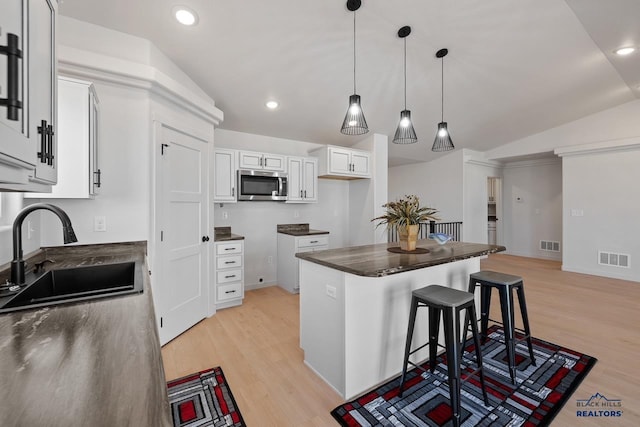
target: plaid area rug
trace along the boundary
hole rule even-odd
[[[167,383],[169,399],[174,426],[179,427],[212,426],[218,427],[223,426],[244,427],[245,424],[228,385],[221,368],[218,367],[204,371],[174,380]]]
[[[481,346],[489,406],[484,406],[479,380],[477,375],[463,383],[461,393],[461,423],[462,427],[477,426],[547,426],[566,402],[596,362],[594,358],[536,338],[532,338],[537,367],[533,366],[528,357],[526,341],[517,344],[517,373],[516,386],[511,383],[508,369],[504,337],[503,329],[495,325],[489,329],[487,342]],[[421,371],[415,368],[407,373],[403,398],[398,398],[399,376],[374,390],[333,410],[331,414],[343,426],[436,426],[451,425],[452,412],[449,403],[449,390],[447,380],[447,367],[443,357],[439,357],[435,373]],[[470,339],[465,344],[465,366],[469,357],[472,361],[471,368],[475,365],[474,342]],[[428,362],[421,366],[428,369]]]

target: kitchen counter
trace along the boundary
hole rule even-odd
[[[399,254],[388,252],[388,248],[397,247],[399,243],[389,243],[334,249],[319,252],[297,253],[296,257],[308,261],[326,266],[330,268],[360,276],[373,277],[380,277],[412,270],[419,269],[485,255],[506,250],[504,246],[459,242],[448,242],[442,246],[432,240],[419,240],[416,247],[427,249],[429,253],[421,254],[403,253]]]
[[[277,224],[277,233],[284,234],[294,236],[309,236],[314,235],[329,234],[329,231],[318,230],[310,229],[308,224]]]
[[[231,232],[231,227],[214,227],[214,242],[227,241],[240,240],[244,240],[244,236],[238,235]]]
[[[172,426],[151,292],[149,274],[143,274],[143,293],[9,313],[0,316],[0,421],[3,427],[24,426],[44,426],[51,427],[75,425],[108,426]],[[146,241],[114,244],[69,246],[41,249],[27,260],[29,266],[44,259],[55,260],[54,264],[45,264],[45,270],[116,262],[140,261],[146,270]]]

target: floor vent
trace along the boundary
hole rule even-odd
[[[607,265],[620,267],[629,268],[630,260],[630,255],[626,254],[622,254],[598,251],[599,264],[603,265]]]
[[[546,251],[559,252],[560,252],[560,242],[550,241],[545,241],[541,240],[540,243],[540,250]]]

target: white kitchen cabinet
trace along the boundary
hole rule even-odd
[[[234,203],[237,201],[236,192],[237,150],[225,149],[220,148],[214,150],[214,188],[213,201],[221,203]]]
[[[241,305],[244,297],[244,240],[226,240],[224,241],[215,242],[214,261],[215,271],[213,275],[216,300],[216,309],[221,309]]]
[[[278,232],[278,253],[277,278],[279,286],[292,293],[299,293],[299,261],[295,254],[301,252],[310,252],[328,249],[329,241],[329,234],[317,234],[301,236],[295,236]]]
[[[91,82],[61,76],[58,80],[58,183],[51,188],[51,193],[33,193],[25,194],[25,198],[45,198],[88,199],[97,194],[102,183],[102,174],[98,164],[98,147],[99,101],[94,87]]]
[[[57,84],[56,37],[57,2],[53,0],[3,0],[0,4],[0,42],[3,52],[0,56],[0,98],[3,104],[0,108],[0,189],[23,191],[47,191],[57,180],[57,145],[56,88]]]
[[[309,203],[318,201],[317,191],[318,187],[317,164],[317,158],[287,157],[288,183],[288,192],[287,203]]]
[[[240,169],[283,171],[286,170],[285,156],[275,154],[247,151],[239,151],[239,161]]]
[[[370,153],[366,151],[327,145],[309,153],[318,159],[318,176],[330,178],[346,179],[371,178],[371,157]]]

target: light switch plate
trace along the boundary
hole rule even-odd
[[[94,219],[94,231],[99,232],[106,232],[106,217],[104,216],[95,216]]]

